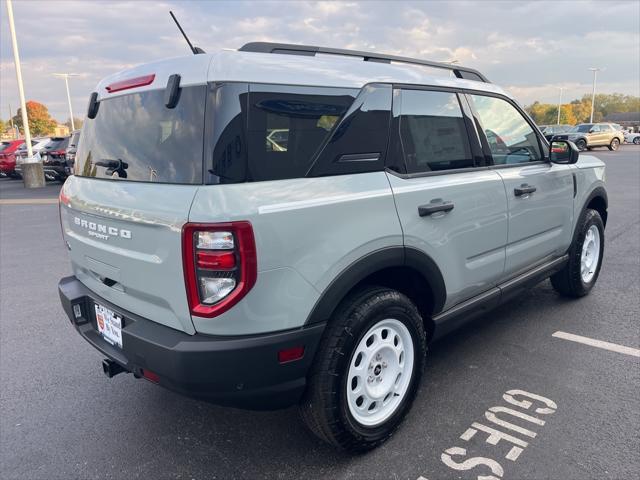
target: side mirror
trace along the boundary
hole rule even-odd
[[[563,164],[574,164],[578,161],[579,155],[579,151],[573,142],[566,140],[554,140],[551,142],[550,153],[550,161],[554,163]]]
[[[594,133],[596,132],[595,128],[591,128],[589,131],[589,133]]]

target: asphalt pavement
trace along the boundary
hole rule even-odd
[[[223,408],[188,399],[126,374],[108,380],[101,372],[101,356],[74,331],[63,312],[57,295],[57,281],[71,270],[61,236],[56,205],[25,201],[21,205],[3,200],[56,198],[59,184],[36,192],[23,189],[20,181],[0,178],[0,477],[4,479],[150,479],[293,478],[316,479],[474,479],[481,475],[507,479],[640,479],[640,358],[615,346],[640,349],[640,147],[624,145],[617,153],[599,149],[592,153],[605,161],[610,202],[603,267],[597,285],[589,296],[576,301],[558,297],[547,280],[515,300],[431,346],[423,383],[412,410],[401,429],[382,447],[368,454],[353,456],[331,449],[306,432],[294,409],[263,413]],[[552,336],[559,331],[613,344],[610,350]],[[519,434],[490,420],[491,415],[520,427]],[[487,426],[504,432],[491,436]]]

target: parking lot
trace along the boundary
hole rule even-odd
[[[354,456],[340,453],[314,439],[298,420],[296,411],[250,412],[223,408],[188,399],[127,375],[106,379],[99,364],[103,358],[74,331],[62,310],[57,293],[57,280],[70,274],[70,264],[61,238],[56,200],[60,184],[50,184],[42,190],[25,190],[20,180],[0,179],[0,285],[1,477],[8,479],[131,478],[335,478],[452,479],[499,478],[536,479],[637,478],[640,465],[640,356],[640,156],[640,146],[624,145],[617,153],[601,149],[590,152],[606,162],[609,206],[604,263],[598,283],[590,296],[574,301],[559,297],[547,282],[432,346],[421,390],[405,423],[389,442],[369,454]],[[506,392],[518,389],[547,399],[534,401],[538,422],[511,415],[500,407],[513,407]],[[559,331],[631,348],[605,349],[552,336]],[[497,425],[486,420],[493,414],[519,426],[524,433],[502,428],[503,436],[491,436],[483,427]],[[520,439],[518,444],[505,436],[507,431]]]

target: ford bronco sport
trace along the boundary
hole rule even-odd
[[[408,412],[421,380],[428,343],[548,277],[559,294],[578,297],[588,294],[598,278],[603,252],[607,205],[604,163],[591,156],[580,156],[571,141],[549,143],[512,97],[475,70],[420,60],[353,51],[281,44],[251,43],[236,51],[202,54],[144,65],[105,78],[92,93],[72,175],[59,193],[61,223],[74,274],[60,281],[59,292],[64,310],[78,333],[104,356],[103,369],[109,377],[125,371],[177,392],[228,406],[267,410],[298,404],[304,421],[319,438],[344,449],[363,451],[386,441]]]

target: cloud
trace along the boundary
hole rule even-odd
[[[510,89],[524,105],[536,99],[553,102],[557,100],[558,86],[565,86],[565,97],[569,100],[590,92],[591,73],[586,68],[595,65],[604,69],[598,76],[598,91],[640,95],[640,5],[637,1],[593,2],[560,1],[550,2],[311,2],[242,1],[230,2],[207,1],[114,2],[94,1],[14,1],[14,9],[23,66],[26,97],[46,103],[56,118],[64,121],[68,116],[63,80],[50,76],[54,72],[73,72],[83,74],[70,82],[74,114],[83,116],[89,94],[102,77],[133,65],[168,57],[188,54],[187,46],[167,13],[173,10],[194,43],[208,51],[224,48],[237,48],[250,41],[265,40],[377,51],[442,61],[453,60],[480,70],[491,80]],[[7,118],[9,102],[16,113],[17,90],[4,2],[0,9],[0,118]]]

